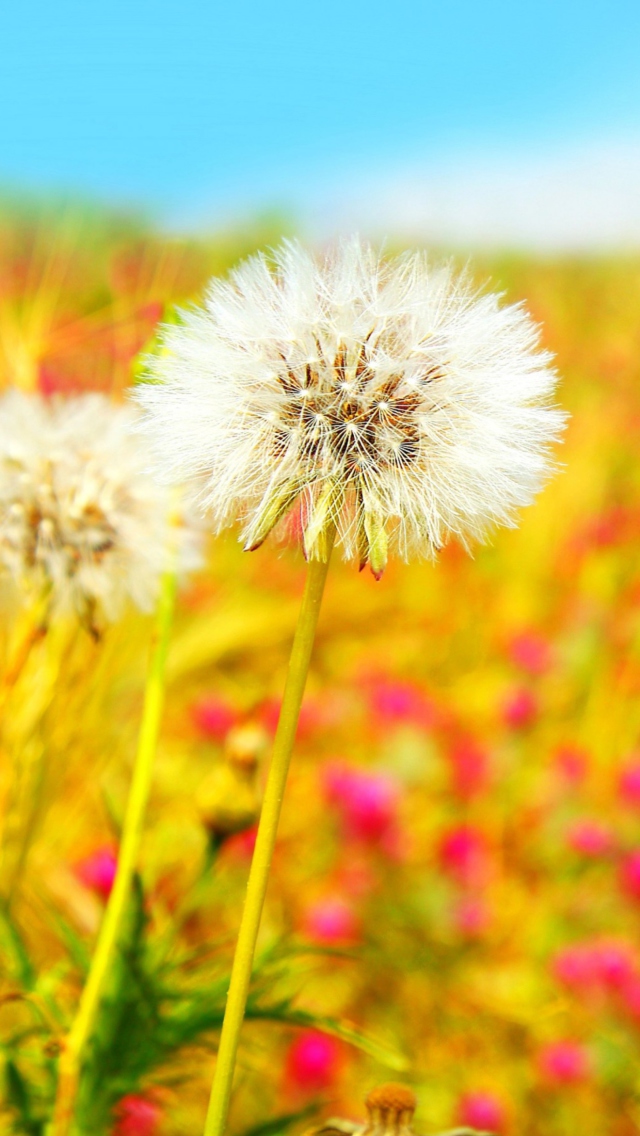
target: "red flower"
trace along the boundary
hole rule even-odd
[[[548,670],[552,661],[550,644],[546,639],[534,631],[528,631],[517,635],[512,641],[510,647],[510,655],[513,662],[523,670],[534,675],[541,674]]]
[[[640,901],[640,849],[632,851],[623,860],[620,867],[620,880],[622,889],[631,900]]]
[[[440,841],[439,854],[441,864],[444,870],[461,884],[468,886],[473,886],[486,881],[489,865],[487,844],[483,833],[470,824],[461,824],[450,829],[444,833]]]
[[[489,778],[489,763],[487,753],[472,739],[462,739],[453,746],[449,753],[454,791],[460,799],[467,800],[481,793],[487,786]]]
[[[575,822],[569,829],[567,835],[567,843],[572,850],[586,857],[595,858],[607,855],[614,848],[614,838],[609,828],[596,820],[590,820],[586,819]]]
[[[302,1033],[298,1036],[289,1049],[285,1064],[285,1077],[287,1085],[310,1094],[329,1088],[335,1081],[339,1072],[341,1054],[339,1044],[335,1039],[317,1031],[309,1030]]]
[[[329,802],[336,805],[341,813],[346,836],[366,843],[385,843],[389,848],[388,841],[396,829],[399,786],[389,775],[373,773],[341,763],[329,763],[323,771],[324,791]]]
[[[464,1094],[460,1099],[457,1110],[457,1120],[462,1125],[487,1132],[498,1133],[504,1129],[506,1119],[504,1106],[498,1098],[490,1092],[476,1091]]]
[[[538,701],[534,693],[526,687],[519,687],[510,693],[503,704],[502,711],[504,723],[513,729],[521,729],[530,726],[538,715]]]
[[[619,792],[621,797],[626,803],[638,807],[640,804],[640,761],[633,761],[622,770],[619,781]]]
[[[565,745],[558,748],[555,754],[555,765],[568,783],[578,784],[584,781],[588,768],[588,756],[585,751],[574,746]]]
[[[145,1097],[132,1094],[122,1098],[116,1109],[116,1122],[113,1132],[113,1136],[155,1136],[158,1124],[162,1114],[157,1104]]]
[[[227,701],[216,694],[205,696],[196,702],[191,709],[192,718],[196,726],[205,737],[219,741],[223,741],[229,730],[238,722],[238,714]]]
[[[327,943],[352,942],[358,938],[359,928],[359,921],[351,906],[339,896],[330,896],[315,903],[308,908],[305,915],[305,929],[309,937],[317,941]]]
[[[96,849],[76,864],[74,870],[77,877],[82,883],[106,901],[111,893],[117,870],[117,852],[112,846],[108,845]]]
[[[538,1056],[538,1065],[543,1078],[554,1085],[565,1085],[577,1083],[586,1080],[590,1073],[590,1060],[586,1049],[578,1043],[570,1040],[564,1040],[549,1044],[542,1049]]]

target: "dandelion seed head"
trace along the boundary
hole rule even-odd
[[[117,617],[128,600],[144,611],[153,606],[170,553],[170,491],[149,473],[151,461],[146,441],[132,431],[139,416],[132,406],[114,404],[99,393],[52,400],[11,390],[0,397],[0,580],[28,598],[50,591],[52,604],[61,609],[74,610],[94,630],[96,619]],[[186,568],[198,564],[200,539],[195,528],[182,524],[177,529],[180,564]]]
[[[417,1103],[415,1094],[408,1086],[397,1083],[387,1083],[373,1089],[366,1097],[365,1104],[368,1116],[367,1124],[362,1131],[362,1136],[413,1136],[412,1122]]]
[[[456,276],[450,266],[431,267],[422,253],[385,261],[355,238],[317,260],[297,243],[286,243],[276,252],[274,269],[262,255],[243,262],[227,280],[211,282],[204,307],[184,313],[183,325],[166,328],[163,352],[148,362],[154,383],[145,384],[136,395],[146,411],[145,426],[166,476],[192,483],[217,532],[238,519],[246,548],[256,548],[293,509],[298,511],[307,557],[325,559],[327,532],[334,525],[344,554],[382,574],[390,548],[404,557],[434,554],[452,534],[468,545],[500,524],[514,525],[517,510],[530,502],[552,469],[549,448],[562,432],[565,416],[551,404],[556,378],[548,353],[538,348],[539,331],[520,305],[501,305],[496,295],[478,293],[466,276]]]

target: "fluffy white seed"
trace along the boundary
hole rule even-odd
[[[376,577],[384,570],[389,547],[404,557],[434,554],[452,534],[467,545],[500,524],[514,525],[518,508],[531,502],[552,468],[549,449],[562,431],[565,416],[551,404],[556,378],[548,353],[539,349],[538,329],[520,305],[501,306],[496,295],[477,292],[466,276],[457,277],[449,266],[432,268],[421,253],[386,262],[354,238],[318,260],[296,243],[285,243],[276,254],[274,270],[263,255],[246,260],[224,281],[211,282],[204,307],[182,313],[183,324],[165,328],[163,350],[148,362],[153,382],[140,387],[137,396],[146,413],[144,424],[165,477],[191,483],[216,532],[239,519],[246,547],[255,548],[285,518],[296,517],[308,557],[324,558],[327,528],[334,523],[345,557],[369,563]]]
[[[99,617],[115,618],[128,600],[143,610],[151,609],[158,593],[160,577],[171,554],[170,491],[149,473],[150,455],[145,440],[132,431],[139,415],[132,405],[115,405],[99,393],[52,400],[11,390],[0,397],[0,581],[14,584],[22,596],[38,596],[48,589],[54,607],[74,610],[93,630]],[[198,563],[200,538],[195,530],[180,522],[177,532],[181,567],[193,567]]]

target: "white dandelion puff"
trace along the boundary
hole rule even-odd
[[[151,461],[147,443],[132,430],[139,416],[133,406],[114,404],[101,394],[88,394],[63,400],[52,400],[11,390],[0,397],[0,579],[15,584],[25,597],[50,592],[52,607],[76,611],[92,630],[96,629],[95,617],[117,618],[128,600],[144,611],[152,608],[159,590],[161,574],[169,564],[172,528],[170,490],[149,473]],[[192,526],[177,522],[178,559],[184,568],[195,567],[199,561],[200,536]]]
[[[327,534],[333,524],[344,555],[382,575],[390,548],[404,557],[434,554],[452,534],[467,546],[501,524],[514,525],[518,508],[531,502],[553,467],[550,448],[563,429],[565,415],[551,404],[557,378],[549,354],[539,348],[539,330],[520,305],[501,305],[496,294],[478,294],[466,276],[457,277],[449,266],[432,268],[421,253],[386,262],[354,238],[318,261],[296,243],[285,243],[276,254],[274,270],[262,254],[243,262],[226,281],[212,281],[204,308],[184,312],[182,325],[165,328],[163,351],[149,361],[152,382],[136,393],[147,414],[144,423],[166,477],[192,483],[217,532],[238,519],[246,548],[257,548],[276,525],[296,509],[307,557],[325,559]]]

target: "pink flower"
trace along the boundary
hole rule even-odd
[[[605,940],[597,944],[595,948],[595,956],[597,975],[603,986],[612,989],[619,989],[631,980],[635,972],[636,966],[636,953],[631,944],[612,940]]]
[[[224,842],[224,850],[225,854],[243,860],[250,860],[253,854],[257,837],[257,824],[231,836]]]
[[[510,647],[510,655],[513,662],[523,670],[534,675],[542,674],[549,669],[552,661],[550,644],[546,639],[534,631],[518,634],[512,641]]]
[[[592,946],[580,943],[568,946],[557,953],[552,963],[552,970],[556,978],[566,986],[578,990],[583,990],[594,983],[597,979],[597,962],[595,952]]]
[[[457,929],[464,935],[470,938],[480,937],[487,929],[491,919],[488,907],[482,897],[470,895],[461,898],[454,908],[453,915],[453,922]]]
[[[555,765],[567,782],[574,784],[578,784],[585,780],[588,768],[588,757],[585,751],[573,746],[565,745],[558,748],[555,754]]]
[[[498,1133],[504,1129],[506,1117],[503,1104],[496,1096],[488,1092],[479,1091],[465,1093],[459,1100],[457,1111],[457,1120],[462,1125],[483,1131]]]
[[[503,719],[506,725],[513,729],[522,729],[532,725],[538,713],[538,701],[534,693],[527,688],[521,687],[514,690],[508,695],[503,704],[502,711]]]
[[[305,930],[310,937],[320,942],[333,943],[353,941],[358,939],[359,921],[351,906],[337,895],[320,900],[309,907],[305,915]]]
[[[341,1054],[339,1045],[336,1040],[317,1031],[310,1030],[302,1032],[291,1046],[288,1052],[285,1064],[285,1078],[289,1086],[308,1092],[317,1092],[330,1087],[335,1081],[339,1072]]]
[[[546,1045],[538,1054],[538,1066],[542,1075],[546,1080],[555,1085],[573,1084],[587,1079],[590,1072],[590,1062],[588,1053],[583,1046],[570,1040],[564,1040]]]
[[[116,1122],[113,1132],[113,1136],[155,1136],[158,1124],[162,1114],[158,1105],[146,1098],[132,1094],[122,1098],[116,1109]]]
[[[631,899],[635,901],[640,901],[640,849],[632,851],[623,860],[620,867],[620,881],[623,892]]]
[[[609,828],[596,820],[590,820],[586,819],[575,822],[569,829],[567,833],[567,843],[572,850],[590,858],[596,858],[606,855],[611,852],[614,846],[613,836]]]
[[[635,806],[640,806],[640,761],[634,761],[626,766],[621,773],[619,781],[619,792],[622,799],[628,804]]]
[[[557,979],[567,986],[584,992],[589,986],[607,989],[619,989],[633,977],[636,967],[636,953],[632,945],[626,942],[612,939],[574,944],[558,952],[553,961],[552,968]]]
[[[346,837],[366,843],[379,843],[389,838],[396,826],[399,788],[396,782],[388,775],[371,773],[340,763],[331,763],[324,768],[324,788],[327,799],[338,807],[341,813]]]
[[[489,865],[486,841],[483,833],[470,824],[462,824],[446,830],[440,840],[439,855],[442,868],[458,882],[466,886],[473,886],[486,881]]]
[[[380,722],[391,725],[401,722],[407,722],[428,729],[434,725],[437,717],[435,707],[424,691],[412,683],[395,680],[378,679],[372,684],[369,695],[372,712]]]
[[[77,863],[74,868],[75,874],[82,883],[106,901],[110,896],[117,870],[117,851],[111,846],[103,846],[98,848]]]
[[[203,697],[194,704],[191,709],[192,718],[196,726],[205,737],[218,741],[223,741],[230,729],[238,722],[238,714],[226,700],[214,694]]]
[[[463,739],[456,743],[449,753],[454,791],[459,798],[467,800],[481,793],[487,787],[489,770],[489,764],[487,754],[471,739]]]
[[[640,977],[634,975],[627,980],[621,988],[620,993],[622,1004],[631,1017],[636,1023],[640,1023]]]

